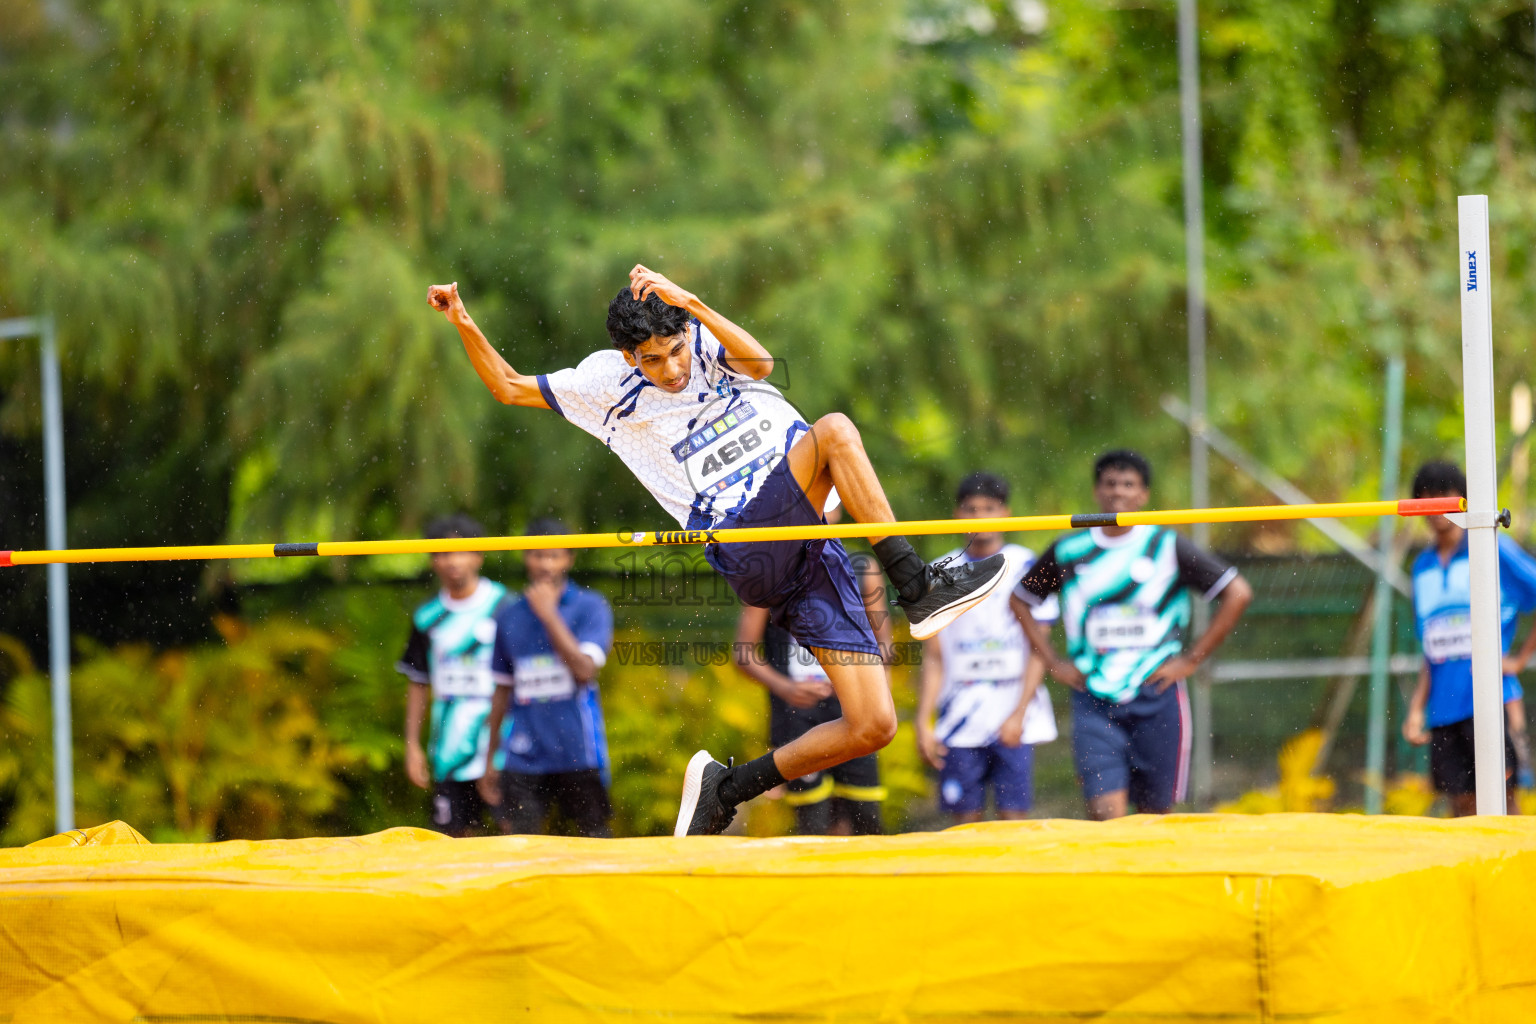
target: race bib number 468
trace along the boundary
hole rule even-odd
[[[779,456],[777,448],[769,439],[780,436],[788,424],[776,424],[750,402],[742,402],[708,421],[687,438],[673,446],[673,456],[683,464],[689,480],[697,493],[704,495],[719,493],[771,466]]]

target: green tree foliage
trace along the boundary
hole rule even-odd
[[[80,820],[93,824],[116,818],[131,822],[155,840],[205,841],[230,836],[255,838],[312,834],[345,794],[339,773],[362,759],[364,752],[333,740],[321,718],[319,698],[336,685],[331,660],[336,642],[321,631],[276,621],[250,629],[234,619],[219,622],[229,641],[222,646],[154,653],[144,645],[90,651],[72,674],[77,801]],[[0,712],[0,789],[8,790],[14,806],[2,837],[7,842],[27,841],[51,832],[53,799],[48,677],[21,663]]]

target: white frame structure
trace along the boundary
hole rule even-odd
[[[56,829],[59,834],[74,829],[73,765],[70,684],[70,654],[67,565],[48,565],[49,652],[53,735]],[[66,548],[61,384],[53,316],[40,316],[0,320],[0,341],[37,336],[40,342],[44,455],[45,523],[46,540],[50,548]]]
[[[1458,205],[1465,436],[1468,494],[1464,525],[1468,533],[1471,599],[1472,661],[1476,766],[1476,804],[1478,815],[1506,814],[1499,567],[1497,552],[1498,511],[1491,325],[1491,260],[1489,256],[1488,200],[1486,195],[1459,196]]]

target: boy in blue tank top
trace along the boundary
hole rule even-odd
[[[1410,743],[1430,746],[1431,777],[1435,790],[1447,796],[1454,817],[1476,814],[1470,608],[1471,588],[1466,531],[1442,515],[1428,518],[1434,541],[1414,560],[1413,591],[1416,628],[1424,657],[1403,730]],[[1536,628],[1531,631],[1517,654],[1509,655],[1520,615],[1536,611],[1536,561],[1505,533],[1497,534],[1503,662],[1503,698],[1506,707],[1505,764],[1509,787],[1508,807],[1515,811],[1514,786],[1518,772],[1530,772],[1522,691],[1516,676],[1536,650]],[[1466,478],[1456,464],[1438,461],[1425,463],[1414,476],[1413,497],[1466,497]]]

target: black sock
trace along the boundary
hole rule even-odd
[[[734,807],[788,781],[779,772],[771,752],[752,761],[730,768],[717,789],[719,798],[724,805]]]
[[[927,590],[925,564],[905,537],[887,537],[872,544],[873,550],[902,600],[910,602],[921,598]]]

